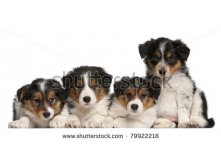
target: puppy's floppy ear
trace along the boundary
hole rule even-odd
[[[27,85],[26,85],[22,87],[18,90],[17,89],[17,93],[18,101],[20,101],[22,103],[24,103],[24,100],[27,95],[27,94],[29,90],[30,84],[29,84]]]
[[[190,49],[185,45],[187,44],[185,44],[180,40],[175,40],[174,42],[175,50],[180,56],[181,57],[183,61],[187,61],[188,58],[190,53]]]
[[[155,40],[153,39],[149,40],[151,41],[147,41],[143,44],[140,44],[138,48],[139,50],[140,55],[142,59],[149,56],[149,54],[152,50],[153,46]]]
[[[116,81],[114,84],[114,93],[116,97],[120,96],[121,92],[121,91],[120,87],[121,83],[120,81]]]
[[[72,75],[67,75],[62,78],[62,82],[63,86],[66,90],[69,89],[73,88],[74,78],[73,79]]]
[[[145,49],[145,44],[140,44],[138,48],[139,48],[139,53],[141,57],[141,59],[145,58],[147,55],[147,53]]]

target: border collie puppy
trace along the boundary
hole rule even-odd
[[[112,81],[112,75],[108,74],[103,68],[92,66],[82,66],[77,68],[76,68],[71,71],[65,76],[64,76],[62,80],[69,97],[69,102],[71,101],[73,107],[69,107],[69,111],[71,114],[69,115],[65,126],[68,127],[79,127],[90,128],[109,127],[113,127],[113,119],[107,115],[108,108],[110,96],[109,98],[109,91]]]
[[[60,113],[65,103],[65,101],[67,97],[65,90],[64,90],[59,82],[55,80],[51,79],[36,79],[30,84],[24,86],[17,91],[17,95],[15,99],[13,104],[14,110],[13,121],[9,123],[9,128],[47,128],[49,127],[49,123],[54,117],[56,115]]]
[[[114,119],[114,127],[117,128],[151,128],[156,120],[156,107],[155,103],[157,98],[158,98],[160,91],[159,86],[155,89],[151,89],[153,88],[150,83],[145,79],[137,77],[130,78],[128,77],[123,77],[122,79],[114,84],[114,94],[112,97],[112,102],[110,105],[109,115],[113,117]]]
[[[191,78],[185,63],[188,58],[190,53],[190,49],[180,40],[171,40],[167,38],[160,38],[156,39],[152,39],[148,41],[143,44],[139,45],[139,51],[142,59],[143,58],[148,70],[147,71],[147,77],[150,78],[157,79],[161,86],[161,92],[158,101],[157,109],[159,120],[156,122],[154,127],[160,127],[165,128],[170,127],[174,127],[174,122],[178,123],[178,128],[194,128],[199,127],[203,128],[208,127],[213,127],[215,123],[213,119],[208,119],[207,110],[207,103],[206,98],[204,94],[201,90],[196,87],[194,82]]]

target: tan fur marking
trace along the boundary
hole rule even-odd
[[[24,108],[30,111],[34,114],[38,116],[38,117],[42,117],[41,116],[44,111],[43,111],[39,108],[36,106],[34,106],[31,100],[25,100],[24,104]]]
[[[174,66],[170,66],[169,69],[169,73],[170,75],[174,73],[174,72],[178,70],[182,67],[182,64],[179,59],[176,64]]]
[[[54,109],[55,113],[56,114],[57,114],[61,111],[62,103],[60,100],[56,99],[56,96],[54,91],[50,91],[48,94],[47,99],[48,102],[51,98],[55,98],[56,100],[54,104],[53,103],[51,107]]]
[[[146,97],[143,101],[143,105],[145,110],[149,109],[151,107],[155,104],[155,99],[153,98],[148,98]]]
[[[127,108],[128,100],[128,98],[127,97],[122,95],[123,96],[119,96],[117,99],[120,104],[125,107],[125,110]]]
[[[160,50],[157,50],[156,52],[156,56],[159,57],[161,57],[161,53]]]
[[[98,102],[106,96],[107,96],[107,91],[106,93],[105,89],[101,88],[97,88],[99,89],[95,90],[95,94],[97,99],[97,103]]]
[[[79,103],[79,99],[80,93],[77,89],[72,89],[74,88],[70,89],[68,93],[70,95],[68,96],[72,98],[71,99]]]
[[[94,79],[90,79],[89,82],[89,86],[93,87],[96,83],[96,80]]]
[[[171,57],[173,53],[172,52],[168,52],[167,54],[166,52],[166,58],[167,58]]]

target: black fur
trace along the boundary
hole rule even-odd
[[[65,76],[62,78],[63,87],[64,86],[66,90],[70,90],[69,89],[79,86],[77,84],[77,80],[81,78],[84,74],[89,73],[90,77],[96,80],[97,84],[101,85],[108,93],[112,82],[112,75],[108,74],[104,69],[100,67],[90,66],[80,66],[82,67],[74,68],[73,71],[71,71]]]
[[[125,93],[124,91],[130,87],[136,88],[140,88],[142,87],[148,90],[150,98],[151,97],[155,97],[153,98],[158,99],[160,92],[160,87],[158,84],[154,89],[153,85],[152,80],[148,80],[144,78],[136,77],[131,78],[127,77],[122,77],[122,79],[121,80],[114,83],[114,94],[117,98]]]
[[[166,42],[165,49],[165,53],[172,52],[173,52],[173,56],[169,59],[164,59],[168,62],[167,63],[171,65],[176,64],[177,59],[181,60],[181,61],[185,66],[185,60],[186,62],[188,58],[190,53],[190,49],[180,40],[176,40],[174,41],[167,38],[162,38],[164,37],[156,39],[157,40],[151,39],[151,40],[139,45],[139,52],[142,59],[143,59],[143,57],[146,64],[149,60],[152,64],[157,64],[160,60],[161,58],[155,56],[155,52],[159,49],[160,44]],[[163,56],[165,55],[160,55]]]
[[[200,94],[202,101],[203,116],[208,122],[208,125],[204,128],[210,128],[214,127],[215,123],[214,119],[212,118],[208,119],[208,112],[207,114],[208,109],[207,102],[204,92],[201,92]]]
[[[152,39],[144,43],[139,45],[139,51],[141,58],[145,60],[144,61],[148,67],[147,76],[148,79],[155,83],[161,84],[161,80],[156,77],[153,77],[153,74],[151,70],[155,66],[161,61],[162,61],[162,57],[164,58],[165,64],[171,67],[172,65],[172,67],[176,64],[177,64],[178,59],[182,64],[181,68],[177,69],[178,70],[187,76],[192,82],[193,86],[193,91],[192,89],[193,95],[194,95],[197,89],[195,83],[189,74],[188,69],[185,64],[188,59],[190,53],[190,49],[180,40],[174,40],[174,41],[167,38],[159,38],[157,39]],[[203,92],[200,94],[202,101],[203,115],[206,120],[208,121],[208,126],[206,127],[212,127],[216,124],[212,118],[208,119],[207,110],[207,103],[206,98],[204,93]],[[164,55],[161,54],[163,53],[159,53],[160,47],[163,42],[164,44]],[[168,57],[167,53],[171,54]]]
[[[17,91],[17,95],[18,99],[21,103],[24,103],[24,100],[26,100],[30,99],[33,93],[40,90],[38,83],[39,85],[39,83],[44,81],[46,83],[46,87],[45,91],[47,92],[49,90],[55,91],[56,96],[61,100],[65,102],[65,101],[67,98],[67,94],[65,90],[58,81],[57,81],[53,79],[44,79],[40,78],[40,79],[33,80],[31,84],[26,85],[22,87]]]
[[[30,84],[28,84],[23,86],[19,89],[18,89],[17,93],[17,97],[18,98],[14,99],[13,108],[13,120],[17,120],[15,119],[17,118],[15,105],[18,103],[16,102],[22,102],[20,103],[24,104],[25,100],[29,100],[33,98],[33,96],[32,98],[34,92],[41,92],[39,84],[40,83],[44,81],[45,83],[45,92],[43,92],[41,93],[46,93],[50,90],[55,92],[56,97],[61,101],[62,105],[64,105],[66,101],[67,97],[67,94],[65,90],[58,81],[57,81],[53,79],[44,79],[40,78],[35,80]],[[44,108],[44,106],[45,105],[41,104],[41,107]]]

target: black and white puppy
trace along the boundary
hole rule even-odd
[[[174,127],[174,122],[178,122],[178,127],[182,128],[195,127],[199,127],[203,128],[208,127],[213,127],[215,123],[213,119],[208,119],[207,110],[207,103],[206,98],[204,94],[200,89],[196,88],[195,84],[191,78],[185,63],[188,58],[190,53],[190,49],[180,40],[172,40],[165,38],[160,38],[156,39],[152,39],[148,41],[143,44],[139,45],[139,51],[142,59],[143,58],[148,70],[147,71],[147,77],[156,79],[156,76],[161,85],[161,92],[158,101],[157,109],[159,120],[156,122],[154,127]]]
[[[62,80],[69,97],[69,101],[71,101],[74,107],[69,107],[69,113],[71,113],[68,117],[64,127],[79,127],[90,128],[109,127],[113,127],[113,119],[107,115],[108,108],[110,96],[109,98],[109,91],[112,81],[112,76],[106,72],[103,68],[91,66],[82,66],[71,71],[65,76],[64,76]]]
[[[156,106],[155,104],[160,92],[159,86],[154,89],[153,90],[153,85],[145,79],[143,78],[135,77],[131,78],[127,77],[123,77],[122,79],[114,84],[114,94],[112,98],[109,111],[109,115],[113,117],[114,119],[114,127],[117,128],[148,128],[152,127],[157,118],[156,115]]]
[[[17,95],[15,99],[13,104],[14,110],[13,121],[9,123],[9,128],[47,128],[49,127],[49,123],[54,117],[56,115],[60,113],[65,103],[65,101],[67,97],[65,90],[64,90],[59,82],[55,80],[49,79],[36,79],[30,84],[24,86],[17,91]]]

